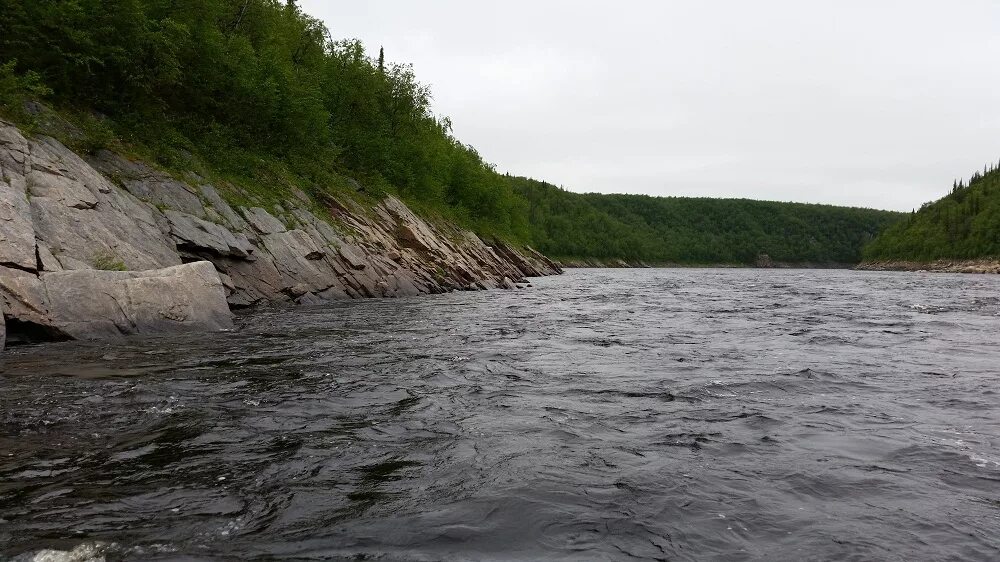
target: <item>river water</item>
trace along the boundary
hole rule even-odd
[[[0,559],[85,560],[87,553],[110,560],[931,560],[998,560],[1000,547],[1000,276],[793,270],[582,270],[534,281],[533,288],[380,301],[359,301],[243,315],[236,333],[104,344],[74,343],[9,349],[0,373]]]

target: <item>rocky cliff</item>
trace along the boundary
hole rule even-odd
[[[226,324],[215,315],[199,319],[192,308],[180,303],[181,314],[150,292],[210,299],[211,276],[216,274],[224,306],[239,308],[269,303],[309,304],[334,299],[405,296],[456,290],[513,289],[527,277],[557,274],[560,268],[539,253],[500,242],[488,244],[471,231],[424,220],[393,196],[369,207],[347,198],[317,201],[297,190],[279,204],[254,204],[254,198],[233,184],[214,185],[191,173],[182,180],[107,150],[82,157],[50,137],[29,138],[11,124],[0,121],[0,299],[8,338],[103,337],[112,334],[164,330],[171,322],[181,327],[217,328]],[[214,271],[160,271],[193,262],[211,262]],[[88,308],[80,305],[90,295],[104,295]],[[248,202],[244,205],[231,205],[233,199]],[[210,288],[201,294],[194,287]]]

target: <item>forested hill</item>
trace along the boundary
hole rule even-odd
[[[76,149],[94,149],[109,144],[178,172],[196,167],[198,172],[254,189],[260,197],[281,196],[295,186],[317,197],[330,190],[352,195],[350,186],[363,185],[363,197],[393,192],[422,210],[436,212],[486,233],[526,241],[525,204],[475,151],[452,136],[449,120],[432,114],[429,89],[417,81],[410,65],[392,63],[384,53],[367,54],[358,40],[334,40],[326,26],[287,0],[0,0],[0,112],[30,130],[35,123],[21,109],[23,100],[40,98],[85,132],[86,138],[64,138]]]
[[[891,213],[821,206],[726,200],[659,199],[630,196],[574,195],[539,182],[502,176],[472,148],[452,136],[450,121],[431,112],[431,92],[417,80],[410,66],[391,62],[385,53],[366,53],[359,41],[334,39],[321,22],[302,12],[292,0],[0,0],[0,114],[27,130],[56,136],[80,152],[109,147],[155,164],[181,178],[191,170],[221,185],[240,185],[238,198],[252,192],[255,205],[276,204],[298,189],[321,201],[326,195],[376,201],[384,194],[396,194],[423,215],[457,222],[483,235],[535,246],[560,257],[637,259],[655,262],[706,263],[751,263],[760,252],[785,262],[856,262],[863,244],[894,217]],[[59,119],[40,118],[38,107],[53,107]],[[57,124],[71,123],[69,133]]]
[[[906,219],[889,228],[864,250],[864,259],[873,261],[896,260],[927,262],[942,259],[963,259],[1000,258],[1000,169],[994,165],[974,174],[968,182],[962,181],[955,182],[950,193],[938,201],[926,204]]]
[[[546,183],[523,178],[510,178],[515,190],[529,202],[531,236],[540,250],[549,255],[562,258],[626,259],[654,263],[698,264],[753,264],[762,253],[779,263],[850,264],[860,261],[862,247],[887,226],[902,217],[900,213],[846,207],[733,199],[654,197],[639,195],[575,194]]]

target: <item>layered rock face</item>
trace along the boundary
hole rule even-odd
[[[60,338],[91,339],[113,338],[125,334],[165,334],[189,331],[217,331],[232,328],[232,315],[227,304],[221,279],[212,263],[203,261],[160,269],[137,272],[107,271],[87,269],[46,273],[35,277],[25,272],[17,273],[5,286],[7,301],[26,307],[11,309],[11,316],[20,322],[28,322]]]
[[[226,303],[235,308],[267,303],[313,303],[331,299],[402,296],[462,289],[513,288],[527,276],[555,275],[560,269],[539,253],[502,244],[488,245],[472,232],[426,222],[393,197],[369,210],[351,201],[327,200],[318,204],[303,193],[272,207],[231,207],[214,186],[193,176],[191,181],[183,181],[105,150],[85,160],[52,138],[26,138],[16,127],[0,120],[0,298],[9,328],[31,326],[56,336],[83,337],[88,334],[143,333],[135,314],[158,318],[175,314],[163,308],[173,298],[184,308],[180,295],[191,287],[190,275],[203,276],[206,286],[212,283],[202,265],[180,276],[170,268],[192,262],[209,262],[216,269]],[[114,312],[114,307],[136,296],[133,288],[156,278],[165,302],[143,304],[149,311]],[[71,285],[109,288],[103,308],[75,309],[65,291]],[[226,323],[214,315],[203,323],[210,328],[224,327]],[[80,331],[73,327],[87,319],[103,322]],[[176,321],[180,327],[201,323],[190,318]],[[211,300],[210,292],[191,294]],[[150,272],[142,277],[130,272]]]

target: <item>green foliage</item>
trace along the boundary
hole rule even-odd
[[[117,136],[111,123],[106,119],[96,116],[91,113],[83,113],[75,116],[74,123],[78,128],[81,134],[76,138],[68,139],[69,145],[86,152],[93,152],[101,149],[114,147],[117,142]]]
[[[976,172],[967,184],[963,181],[954,182],[951,193],[938,201],[926,204],[903,221],[891,227],[864,249],[865,260],[897,260],[926,262],[942,259],[1000,258],[1000,167],[988,166],[982,173]]]
[[[430,89],[418,82],[410,65],[389,63],[381,50],[374,60],[356,40],[333,40],[321,22],[301,12],[292,0],[0,0],[0,61],[11,61],[0,67],[0,102],[42,96],[82,132],[79,138],[64,134],[67,141],[86,151],[111,146],[176,172],[196,172],[219,186],[232,201],[273,206],[299,188],[320,203],[339,194],[370,201],[395,193],[423,215],[457,221],[484,236],[536,244],[541,250],[558,256],[635,259],[684,263],[751,262],[763,251],[779,261],[856,262],[860,246],[894,216],[866,210],[742,201],[719,201],[569,194],[542,183],[499,175],[474,149],[453,138],[450,120],[432,115]]]
[[[0,78],[6,84],[11,76],[20,77],[13,88],[24,91],[29,79],[39,78],[52,89],[48,100],[65,112],[103,116],[86,119],[84,150],[110,145],[109,128],[129,146],[169,168],[181,169],[200,159],[218,173],[262,195],[280,196],[293,186],[315,194],[347,175],[357,178],[371,197],[390,192],[479,230],[516,239],[526,236],[522,203],[475,151],[452,138],[449,122],[431,114],[429,89],[417,81],[411,66],[386,62],[383,52],[373,61],[358,41],[333,41],[321,22],[301,12],[294,3],[267,0],[0,0],[0,61],[16,58],[18,62],[5,66]]]
[[[523,178],[509,178],[519,193],[528,200],[531,237],[543,253],[566,258],[628,259],[656,263],[692,264],[754,264],[759,254],[768,254],[774,261],[792,263],[841,264],[858,263],[862,247],[883,228],[900,218],[902,214],[876,210],[818,205],[730,199],[655,197],[636,195],[575,194],[545,183]]]
[[[23,73],[17,73],[17,60],[11,60],[0,64],[0,109],[7,113],[18,116],[23,116],[24,112],[23,105],[28,99],[44,97],[52,93],[50,89],[43,83],[39,74],[30,70]]]
[[[116,255],[112,252],[108,251],[103,251],[95,254],[93,258],[93,265],[95,269],[106,271],[127,271],[127,268],[124,262]]]

